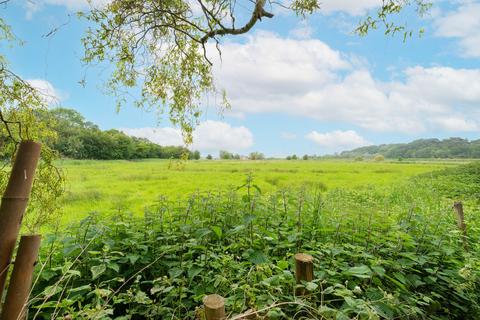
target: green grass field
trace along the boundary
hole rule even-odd
[[[421,161],[415,162],[384,162],[320,161],[193,161],[182,163],[160,160],[132,161],[66,161],[60,163],[67,176],[67,192],[63,202],[63,220],[68,221],[78,220],[91,212],[98,212],[102,214],[109,214],[121,211],[131,211],[142,214],[145,206],[154,204],[160,196],[166,196],[171,199],[185,197],[197,191],[213,191],[233,189],[243,184],[248,174],[253,174],[255,184],[265,193],[284,188],[297,188],[304,186],[309,189],[360,188],[368,185],[383,186],[403,181],[415,175],[440,169],[445,167],[457,165],[456,161],[446,162]]]

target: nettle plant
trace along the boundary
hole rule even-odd
[[[42,269],[34,286],[30,317],[34,319],[72,318],[81,319],[202,319],[201,301],[206,294],[217,293],[225,297],[229,319],[247,310],[256,310],[259,318],[274,319],[472,319],[480,317],[479,298],[478,220],[473,214],[467,222],[469,226],[469,251],[464,250],[461,237],[451,214],[450,201],[446,201],[432,189],[430,179],[422,179],[393,187],[388,190],[369,188],[354,190],[335,189],[328,192],[301,190],[280,190],[271,194],[260,194],[250,175],[240,189],[226,192],[196,193],[184,200],[169,200],[162,196],[156,205],[148,208],[143,218],[122,214],[108,220],[93,213],[77,225],[47,239],[48,245],[44,247]],[[315,257],[314,281],[295,284],[293,256],[296,252],[307,252]],[[295,295],[298,285],[306,290],[303,296]]]

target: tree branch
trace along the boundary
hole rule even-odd
[[[212,30],[204,35],[200,40],[204,45],[208,40],[217,36],[232,35],[237,35],[246,33],[260,20],[264,17],[271,18],[274,16],[272,13],[265,11],[264,7],[265,5],[265,0],[256,0],[255,8],[249,21],[242,27],[238,29],[234,28],[224,28],[216,29]]]

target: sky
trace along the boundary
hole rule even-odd
[[[244,154],[257,150],[268,156],[284,156],[292,154],[329,154],[366,145],[407,142],[421,138],[447,138],[452,136],[473,139],[480,139],[480,0],[436,0],[427,16],[421,17],[408,11],[401,17],[413,30],[426,29],[422,37],[414,36],[404,41],[402,36],[388,37],[378,30],[362,38],[352,32],[362,17],[377,9],[382,0],[322,0],[320,11],[306,19],[301,19],[286,11],[273,9],[276,17],[260,21],[249,34],[225,39],[221,45],[222,59],[213,53],[214,73],[217,88],[225,89],[232,109],[220,113],[216,99],[208,99],[194,136],[192,148],[215,155],[221,150]],[[85,65],[80,61],[84,51],[80,40],[89,24],[77,17],[76,12],[89,8],[86,0],[13,0],[0,7],[0,12],[23,44],[19,46],[0,47],[6,54],[13,70],[44,93],[51,107],[60,106],[76,109],[103,129],[117,128],[131,135],[144,137],[163,145],[182,145],[181,133],[165,117],[159,118],[155,112],[147,112],[128,105],[117,112],[115,98],[106,92],[104,85],[110,70],[103,66]],[[46,36],[51,30],[57,30],[52,36]]]

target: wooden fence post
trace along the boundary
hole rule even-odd
[[[203,298],[203,300],[205,315],[206,320],[225,320],[226,318],[224,298],[221,296],[217,294],[211,294],[213,295],[208,295]]]
[[[32,141],[22,141],[19,146],[11,172],[9,180],[0,205],[0,299],[3,295],[3,291],[5,286],[5,282],[12,256],[18,236],[22,219],[27,205],[32,186],[35,171],[40,155],[41,145]]]
[[[298,253],[294,255],[295,263],[295,268],[296,266],[295,275],[297,284],[299,284],[303,281],[309,282],[314,280],[313,267],[313,257],[310,255],[302,253]],[[298,288],[296,291],[296,295],[303,295],[306,291],[302,288]]]
[[[32,277],[37,258],[40,245],[41,237],[40,235],[31,235],[27,236],[22,236],[20,242],[8,288],[5,303],[0,316],[0,320],[16,320],[25,319],[28,300],[32,283]]]
[[[466,250],[468,248],[467,237],[467,228],[465,223],[465,219],[464,215],[463,206],[462,202],[455,202],[453,206],[454,209],[456,213],[457,223],[458,228],[459,228],[462,233],[462,238],[463,244]]]

